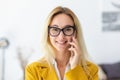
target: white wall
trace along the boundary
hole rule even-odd
[[[1,73],[2,75],[2,66],[0,66],[0,80],[1,80],[2,76]],[[2,65],[2,54],[0,54],[0,65]]]
[[[19,61],[17,58],[17,50],[16,52],[17,47],[21,47],[24,48],[23,51],[27,48],[29,49],[33,48],[34,50],[33,54],[31,55],[34,56],[30,58],[30,61],[36,60],[37,59],[43,55],[41,50],[40,49],[39,43],[41,35],[42,28],[45,20],[49,12],[55,7],[59,5],[64,6],[66,6],[70,8],[75,12],[79,19],[81,23],[83,29],[83,33],[85,38],[86,45],[89,53],[94,61],[97,63],[111,62],[115,62],[120,61],[120,48],[119,50],[120,45],[119,40],[120,42],[120,33],[118,32],[103,32],[102,29],[102,25],[101,14],[103,10],[104,12],[102,1],[105,1],[103,0],[73,0],[42,0],[44,1],[36,0],[0,0],[0,37],[3,36],[7,37],[10,41],[10,43],[11,43],[9,47],[6,51],[6,63],[5,72],[6,70],[5,76],[5,80],[21,80],[22,75],[22,71],[20,67]],[[26,54],[26,51],[22,53]]]

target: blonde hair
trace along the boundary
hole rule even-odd
[[[86,64],[87,66],[86,62],[88,59],[88,55],[86,47],[84,41],[82,31],[81,26],[77,17],[69,8],[59,6],[57,7],[51,11],[47,18],[45,23],[43,35],[42,34],[43,38],[42,36],[42,42],[41,42],[43,49],[42,50],[44,51],[45,55],[45,59],[49,62],[51,63],[53,58],[55,57],[54,50],[54,49],[50,42],[49,37],[48,31],[48,27],[50,24],[54,16],[58,15],[59,14],[63,13],[71,17],[73,21],[76,28],[76,37],[81,48],[82,55],[81,56],[81,63],[80,64],[84,69],[87,74],[89,74],[89,71],[87,69]]]

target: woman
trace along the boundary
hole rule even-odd
[[[40,60],[27,65],[25,75],[25,80],[98,80],[98,69],[96,65],[88,61],[87,56],[87,51],[84,42],[80,24],[79,25],[79,21],[77,17],[69,8],[63,7],[58,6],[50,13],[46,21],[46,25],[44,27],[45,31],[44,29],[43,41],[41,43],[43,47],[43,51],[46,53],[45,57]]]

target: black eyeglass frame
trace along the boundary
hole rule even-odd
[[[62,31],[65,36],[72,36],[74,34],[76,30],[75,26],[68,26],[61,29],[57,27],[55,27],[49,26],[48,29],[48,34],[53,37],[57,37],[60,33]],[[56,28],[59,29],[59,33],[56,35],[52,35],[50,32],[51,27],[52,28]],[[65,34],[64,29],[69,28],[69,27],[73,28],[73,33],[69,35],[67,35]]]

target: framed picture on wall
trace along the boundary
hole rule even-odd
[[[105,31],[120,31],[120,0],[102,0],[103,2],[102,15],[102,30]]]

